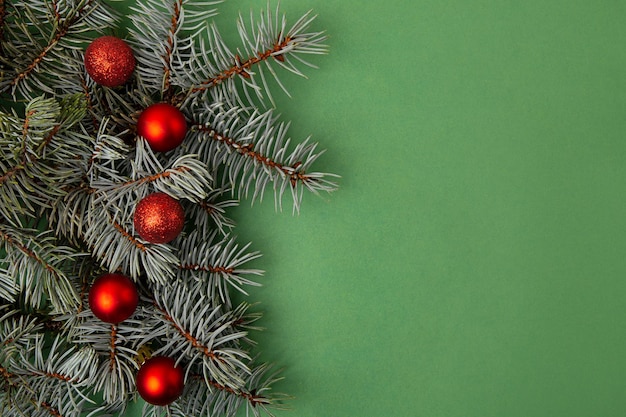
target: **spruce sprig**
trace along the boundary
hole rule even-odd
[[[138,63],[133,77],[125,86],[111,89],[95,84],[83,65],[85,47],[97,36],[111,34],[121,19],[117,12],[102,0],[0,1],[0,214],[0,413],[6,417],[38,416],[71,417],[112,416],[123,412],[129,402],[136,398],[135,376],[145,352],[173,357],[185,368],[185,395],[167,407],[144,406],[143,416],[234,416],[242,407],[249,415],[271,415],[271,410],[283,407],[288,396],[272,391],[281,374],[252,354],[259,315],[249,302],[234,302],[232,289],[247,297],[249,287],[258,286],[263,272],[254,265],[262,255],[248,243],[239,243],[229,212],[243,197],[255,202],[271,189],[278,210],[287,196],[295,212],[299,212],[304,192],[330,192],[336,188],[335,175],[314,171],[314,163],[324,152],[309,138],[297,141],[288,136],[289,124],[278,116],[271,90],[276,87],[288,93],[280,74],[291,73],[304,77],[311,55],[327,53],[326,34],[313,28],[315,17],[310,11],[291,24],[278,8],[237,20],[236,28],[243,46],[234,49],[226,44],[215,20],[220,1],[174,0],[139,0],[131,9],[129,39]],[[152,244],[140,238],[134,230],[133,213],[138,200],[153,192],[164,192],[183,203],[188,227],[169,244]],[[131,318],[115,325],[100,321],[89,308],[88,293],[95,276],[115,271],[132,277],[141,293],[140,305]],[[142,110],[155,102],[167,102],[181,109],[190,127],[183,145],[168,153],[154,153],[134,129]]]

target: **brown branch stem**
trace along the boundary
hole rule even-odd
[[[8,370],[1,366],[0,367],[0,375],[8,381],[9,385],[16,386],[16,384],[12,380],[16,378],[16,375],[12,374]],[[54,417],[62,417],[59,411],[54,408],[48,403],[44,401],[38,404]],[[22,382],[27,389],[33,391],[24,380]],[[30,399],[33,404],[37,404],[34,397]],[[55,376],[59,374],[45,374],[48,376],[57,377]],[[65,379],[62,375],[60,379],[65,381],[69,381],[69,379]]]
[[[26,169],[26,165],[32,160],[28,156],[26,149],[27,138],[31,119],[38,111],[32,110],[26,113],[24,122],[22,126],[22,146],[20,151],[21,159],[17,165],[6,172],[0,177],[0,185],[7,181],[16,174],[16,173]],[[61,125],[57,124],[49,131],[40,145],[37,151],[40,152],[51,143],[55,135],[59,132]]]
[[[61,22],[61,17],[55,9],[55,15],[57,31],[47,45],[31,63],[21,72],[15,76],[10,85],[14,86],[27,77],[34,71],[35,71],[38,65],[46,58],[49,53],[59,42],[63,38],[67,35],[72,25],[78,20],[85,8],[91,4],[91,1],[87,1],[74,15],[63,22]]]
[[[111,371],[113,371],[115,367],[117,359],[116,356],[116,345],[117,331],[117,327],[114,323],[111,326],[110,348],[110,362],[109,367]]]
[[[74,379],[70,377],[63,375],[59,373],[53,373],[47,372],[42,374],[48,378],[57,379],[61,381],[76,383],[80,381],[78,379]],[[33,373],[34,376],[38,375],[40,374]]]
[[[170,62],[174,47],[174,40],[175,34],[178,28],[178,22],[180,18],[181,10],[181,0],[176,0],[174,3],[174,8],[166,46],[163,58],[164,65],[163,96],[164,100],[171,103],[173,96],[171,88],[171,73]]]
[[[257,404],[268,404],[271,402],[266,397],[260,396],[255,395],[254,392],[249,392],[242,390],[236,390],[232,388],[219,383],[215,381],[210,379],[205,379],[204,375],[197,374],[193,374],[192,378],[205,381],[209,385],[217,390],[226,392],[230,394],[244,399],[251,403],[254,407]]]
[[[49,403],[45,402],[40,403],[41,407],[45,409],[51,416],[56,417],[63,417],[59,411],[52,407]]]
[[[147,247],[139,241],[127,231],[126,231],[122,225],[117,222],[113,221],[112,225],[118,232],[132,243],[139,249],[144,252],[147,251]]]
[[[26,246],[18,242],[11,236],[1,231],[0,232],[0,239],[4,240],[11,245],[15,247],[20,251],[30,258],[35,260],[35,261],[43,266],[54,278],[58,280],[60,278],[58,273],[54,267],[49,264],[35,253],[34,251],[30,249]]]
[[[190,92],[193,93],[200,92],[217,85],[224,81],[237,75],[247,78],[251,77],[249,73],[250,68],[268,59],[273,56],[279,60],[284,60],[278,53],[285,49],[291,43],[292,39],[288,37],[281,42],[277,41],[273,46],[273,47],[263,51],[258,52],[257,55],[249,58],[244,61],[241,61],[240,57],[236,55],[236,64],[216,75],[204,81],[196,87],[193,87]]]
[[[20,151],[21,159],[19,163],[14,167],[9,170],[0,177],[0,184],[2,184],[12,177],[18,172],[25,169],[27,161],[26,146],[29,127],[30,123],[30,119],[37,111],[32,110],[26,113],[24,121],[22,125],[22,145]]]
[[[177,167],[179,168],[172,169],[159,173],[146,177],[141,178],[137,180],[132,181],[128,181],[120,185],[122,186],[128,186],[134,184],[141,184],[153,182],[163,178],[168,178],[174,173],[183,173],[191,170],[187,167]]]
[[[178,267],[183,270],[195,271],[199,271],[213,273],[233,274],[235,270],[234,268],[229,268],[222,266],[217,266],[193,264],[182,264]]]
[[[95,115],[93,102],[91,94],[87,83],[87,79],[81,74],[80,75],[81,87],[87,103],[87,108],[91,117],[92,124],[94,129],[94,133],[99,131],[100,125]],[[93,161],[93,157],[90,161],[90,165]]]
[[[232,138],[216,130],[210,126],[197,123],[193,126],[200,131],[207,133],[209,137],[213,140],[224,144],[239,154],[252,159],[261,164],[278,171],[289,178],[291,184],[294,189],[298,182],[306,182],[311,178],[304,173],[295,171],[302,163],[298,162],[292,166],[286,166],[254,150],[254,144],[250,142],[243,144]]]
[[[199,350],[207,357],[214,361],[222,362],[223,364],[224,360],[220,356],[206,346],[205,346],[200,342],[192,335],[187,331],[176,323],[174,319],[166,310],[162,308],[155,302],[154,305],[157,310],[162,314],[164,319],[188,341],[190,342],[193,347]]]
[[[5,368],[1,366],[0,367],[0,376],[1,376],[6,379],[10,384],[11,380],[15,377],[15,375],[11,373]]]

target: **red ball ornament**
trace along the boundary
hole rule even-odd
[[[96,317],[105,322],[112,323],[118,323],[123,321],[130,317],[134,312],[138,304],[138,293],[134,283],[130,278],[120,274],[104,274],[95,280],[91,287],[89,294],[89,304],[92,311]]]
[[[164,193],[154,193],[145,197],[137,204],[134,215],[134,225],[135,229],[141,238],[151,243],[167,243],[175,239],[180,233],[184,226],[185,218],[184,211],[180,203],[175,199]]]
[[[184,373],[182,368],[176,366],[173,358],[158,356],[147,360],[141,367],[137,373],[136,378],[136,383],[137,389],[141,397],[147,402],[154,405],[163,406],[167,405],[176,400],[182,394],[184,387]]]
[[[174,106],[166,103],[157,103],[146,108],[139,117],[137,123],[137,133],[146,139],[152,150],[159,152],[166,152],[175,148],[181,144],[184,139],[187,132],[187,123],[183,113]]]
[[[85,52],[84,60],[86,71],[95,82],[106,87],[116,87],[125,84],[130,78],[136,66],[136,62],[131,48],[122,40],[113,36],[103,36],[94,40],[87,48]]]

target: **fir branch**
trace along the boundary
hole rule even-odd
[[[242,389],[236,390],[218,383],[217,381],[208,380],[204,382],[206,382],[210,387],[227,393],[241,398],[249,403],[252,407],[256,407],[261,404],[266,405],[271,404],[271,400],[267,397],[260,395],[256,394],[255,389],[251,392]],[[202,375],[194,375],[195,378],[203,379]]]
[[[45,100],[41,99],[31,101],[25,110],[25,116],[22,120],[15,115],[0,114],[0,124],[2,128],[2,135],[0,139],[0,154],[3,158],[0,163],[0,198],[3,203],[0,208],[6,219],[10,221],[15,225],[19,224],[19,214],[34,214],[35,207],[45,205],[46,189],[40,186],[34,178],[39,178],[28,171],[33,169],[37,156],[35,149],[45,142],[44,138],[53,128],[54,124],[60,113],[60,108],[55,101]]]
[[[156,181],[172,177],[173,175],[185,173],[190,171],[190,168],[183,166],[179,167],[155,174],[151,175],[135,180],[128,181],[120,185],[120,187],[125,187],[131,185],[140,185],[148,183],[156,182]]]
[[[203,294],[190,291],[183,283],[176,283],[171,290],[167,288],[162,289],[154,301],[154,307],[162,322],[175,331],[173,333],[167,332],[163,347],[157,350],[155,354],[166,352],[170,356],[179,358],[181,354],[189,360],[188,371],[195,362],[201,363],[203,373],[213,379],[235,389],[241,387],[244,381],[243,375],[250,373],[245,361],[250,360],[249,354],[239,346],[238,341],[246,337],[246,332],[240,331],[234,327],[234,322],[240,317],[234,317],[232,312],[224,312],[220,306],[216,306]]]
[[[72,96],[63,98],[60,103],[53,99],[36,98],[27,104],[25,111],[25,117],[22,119],[14,115],[0,114],[0,156],[4,157],[0,162],[0,172],[5,171],[0,177],[0,199],[3,203],[0,210],[13,225],[19,225],[19,215],[34,215],[36,208],[49,206],[49,200],[63,195],[62,184],[80,174],[81,168],[76,156],[85,151],[84,136],[74,133],[69,130],[84,114],[84,105],[77,97]]]
[[[61,273],[39,256],[32,250],[25,245],[21,243],[16,241],[16,239],[0,230],[0,238],[9,245],[17,249],[25,255],[33,260],[54,276],[54,278],[59,279]]]
[[[234,57],[235,62],[231,67],[224,69],[219,73],[202,82],[198,85],[191,88],[190,93],[193,94],[204,91],[209,88],[216,86],[224,81],[237,75],[247,79],[251,78],[251,71],[252,67],[273,57],[280,60],[285,60],[282,56],[288,48],[292,42],[291,38],[287,37],[281,41],[277,41],[272,47],[265,50],[257,52],[257,54],[242,61],[238,55]]]
[[[161,308],[156,305],[157,309],[161,312],[163,318],[167,322],[182,336],[190,343],[192,347],[197,349],[201,351],[204,355],[210,358],[211,360],[216,361],[224,362],[224,360],[213,350],[199,342],[196,338],[183,328],[176,321],[172,316],[168,314],[166,310]]]
[[[62,24],[61,19],[61,15],[59,11],[59,7],[58,0],[53,0],[49,6],[47,6],[52,8],[52,10],[55,24],[58,26]]]
[[[133,244],[136,248],[145,253],[148,250],[146,246],[124,229],[124,227],[120,224],[112,220],[112,224],[115,229],[116,230],[127,240]]]
[[[36,308],[40,307],[45,297],[49,299],[55,311],[60,312],[69,310],[78,303],[78,296],[67,274],[68,266],[84,255],[69,247],[60,246],[48,231],[35,235],[36,231],[19,230],[6,226],[0,226],[0,248],[4,249],[6,255],[3,260],[7,265],[2,273],[13,276],[19,288],[25,291],[25,300]]]
[[[67,35],[71,26],[75,23],[79,16],[89,4],[91,2],[87,2],[83,6],[73,17],[62,21],[59,13],[56,7],[56,3],[54,3],[54,9],[53,16],[55,23],[53,26],[54,30],[53,35],[47,44],[32,60],[26,67],[21,69],[14,77],[11,81],[9,85],[14,91],[20,82],[21,82],[37,69],[41,63],[49,54],[51,50],[57,46],[61,39]]]
[[[171,63],[172,57],[175,47],[175,37],[179,27],[181,14],[181,10],[183,2],[182,0],[176,0],[174,3],[170,26],[167,38],[167,43],[165,49],[165,53],[163,57],[164,68],[163,95],[165,101],[170,102],[172,98],[171,83],[171,70],[172,72]]]
[[[84,72],[83,49],[95,34],[108,33],[115,16],[100,0],[0,2],[0,91],[31,99],[22,118],[15,112],[0,115],[0,210],[5,218],[0,224],[0,298],[13,304],[0,306],[0,412],[9,417],[82,417],[109,416],[123,409],[133,394],[139,346],[151,345],[155,353],[177,358],[187,371],[185,395],[166,408],[147,406],[152,416],[197,417],[216,414],[234,417],[242,406],[255,417],[282,403],[282,395],[269,392],[277,378],[266,365],[256,366],[248,351],[255,343],[247,335],[261,315],[248,313],[249,303],[234,306],[229,287],[243,291],[261,271],[247,266],[261,255],[238,243],[230,233],[234,223],[226,217],[227,210],[238,203],[224,193],[260,199],[271,182],[278,208],[285,193],[291,193],[297,212],[303,191],[333,191],[332,175],[312,171],[311,164],[323,153],[307,140],[293,146],[287,136],[288,124],[280,123],[274,113],[255,110],[270,95],[267,73],[286,91],[275,67],[304,77],[301,66],[314,66],[302,59],[303,55],[326,53],[325,34],[309,30],[315,17],[308,12],[289,28],[285,18],[270,10],[248,24],[238,21],[243,50],[230,51],[214,24],[206,24],[219,0],[139,0],[131,17],[130,41],[137,60],[135,75],[125,86],[111,89],[99,86]],[[153,245],[136,236],[131,219],[138,200],[155,189],[183,201],[189,229],[168,245]],[[113,326],[95,318],[85,299],[93,276],[108,270],[130,275],[139,286],[142,302],[132,318]],[[168,154],[154,154],[143,138],[132,138],[140,111],[159,98],[178,106],[193,123],[183,144]],[[39,217],[47,218],[44,234],[32,230]],[[62,97],[61,101],[42,99],[41,92]],[[96,405],[89,398],[94,395],[104,399]]]
[[[277,209],[282,208],[282,198],[287,189],[291,191],[294,212],[299,211],[303,188],[315,193],[322,191],[331,192],[338,186],[328,178],[336,175],[309,171],[312,165],[323,152],[318,152],[316,143],[309,144],[306,139],[291,150],[290,145],[291,139],[286,138],[289,124],[280,123],[271,110],[264,113],[253,112],[248,117],[242,109],[233,108],[224,112],[223,103],[215,103],[203,111],[193,123],[192,128],[198,134],[198,140],[191,144],[189,151],[194,152],[214,166],[225,165],[226,173],[224,180],[229,182],[233,189],[238,189],[240,196],[247,196],[253,187],[252,201],[262,199],[266,186],[271,182],[274,189],[275,202]]]
[[[78,349],[62,340],[58,334],[50,344],[46,343],[45,337],[40,335],[31,348],[35,351],[33,363],[24,360],[21,364],[22,369],[19,374],[29,378],[29,385],[36,390],[47,385],[53,385],[57,386],[61,383],[69,384],[75,389],[89,385],[94,382],[97,357],[96,353],[91,347],[85,347]],[[46,358],[42,355],[46,351]],[[81,392],[77,391],[81,397]]]
[[[218,189],[210,191],[208,197],[204,200],[192,206],[185,217],[193,220],[195,228],[202,235],[207,236],[211,234],[214,230],[218,230],[224,237],[228,234],[230,230],[234,228],[235,224],[233,220],[226,217],[226,210],[231,207],[238,206],[238,201],[232,199],[222,200],[221,196],[230,191],[226,186]]]
[[[15,302],[17,294],[19,293],[19,287],[14,277],[4,268],[0,267],[0,300],[4,302],[5,300],[10,303]]]
[[[226,359],[221,355],[219,351],[215,350],[208,346],[202,343],[188,331],[183,328],[166,310],[156,305],[155,306],[162,315],[163,319],[191,344],[192,347],[198,350],[212,361],[222,364],[226,364]]]
[[[97,377],[91,386],[94,391],[101,393],[107,404],[116,404],[121,400],[126,401],[134,388],[134,378],[138,367],[134,360],[137,353],[136,347],[141,341],[144,334],[141,330],[145,324],[138,319],[130,318],[121,323],[114,325],[102,322],[94,316],[91,310],[87,309],[79,314],[82,320],[74,329],[72,337],[76,344],[88,346],[96,352],[100,362],[91,367]]]
[[[108,207],[114,204],[120,206],[120,199],[129,199],[134,203],[141,197],[145,196],[148,192],[148,185],[152,189],[166,193],[177,199],[183,198],[197,202],[201,201],[207,197],[208,191],[212,185],[212,178],[208,171],[206,164],[198,160],[192,155],[184,155],[172,161],[168,168],[164,168],[146,143],[141,137],[135,150],[135,159],[132,164],[132,171],[129,177],[116,178],[117,182],[106,178],[93,178],[89,186],[95,190],[96,196],[95,204],[101,203]],[[122,210],[122,215],[130,214]]]
[[[216,381],[208,379],[203,374],[193,374],[188,383],[186,395],[173,404],[172,408],[176,416],[187,417],[200,417],[210,415],[229,417],[234,417],[242,406],[247,410],[246,415],[260,416],[262,412],[269,417],[273,415],[270,409],[282,409],[284,400],[288,397],[282,394],[271,392],[272,385],[279,380],[276,373],[269,374],[270,368],[267,364],[262,364],[253,368],[251,374],[246,377],[246,381],[243,387],[236,389],[223,385]]]
[[[180,269],[183,270],[192,271],[207,272],[213,274],[217,274],[232,275],[236,270],[232,267],[218,266],[214,266],[206,264],[205,265],[195,264],[181,264]]]
[[[189,285],[198,286],[198,291],[206,291],[208,299],[219,299],[221,303],[230,306],[230,297],[224,284],[228,284],[244,294],[248,294],[242,286],[260,286],[260,284],[246,277],[252,275],[261,276],[263,271],[256,269],[241,268],[245,264],[261,257],[260,252],[248,252],[249,244],[239,247],[235,238],[227,235],[219,240],[217,230],[207,236],[195,230],[186,237],[180,248],[180,257],[181,261],[177,277],[183,281],[188,273],[192,276]]]
[[[23,164],[14,167],[5,172],[4,174],[0,176],[0,185],[16,175],[16,173],[24,169],[25,168]]]
[[[108,134],[110,119],[104,118],[99,125],[95,140],[93,142],[87,165],[85,168],[86,174],[86,178],[89,184],[99,180],[104,179],[112,183],[117,183],[126,181],[128,177],[124,175],[120,172],[123,164],[127,158],[130,151],[129,146],[121,139],[117,136]],[[89,188],[88,192],[95,191]]]
[[[42,408],[46,410],[52,417],[63,417],[63,415],[57,410],[49,404],[46,402],[41,402],[40,404]]]
[[[312,54],[323,54],[327,52],[325,44],[326,36],[321,32],[309,32],[309,27],[315,18],[310,12],[301,17],[291,28],[287,28],[287,21],[284,15],[279,20],[279,9],[274,14],[269,8],[256,21],[251,14],[249,27],[240,16],[238,23],[239,33],[244,46],[244,52],[232,53],[225,44],[215,24],[209,26],[204,37],[200,37],[198,51],[189,56],[186,72],[191,84],[180,84],[185,87],[176,100],[180,102],[212,102],[211,98],[206,93],[214,90],[218,90],[212,97],[223,97],[232,105],[246,106],[264,102],[265,96],[275,106],[265,72],[267,70],[283,91],[289,94],[274,66],[276,64],[289,72],[304,77],[304,73],[298,67],[302,65],[310,67],[316,67],[302,58],[301,55]],[[204,42],[204,38],[208,39],[209,47]],[[239,94],[242,88],[244,97]],[[242,60],[241,55],[247,55]]]
[[[89,217],[89,209],[92,204],[93,199],[88,189],[84,186],[68,190],[65,196],[54,201],[51,209],[48,215],[48,220],[56,235],[62,236],[67,239],[73,244],[80,247],[84,241],[84,234],[87,228],[87,221]]]
[[[32,344],[38,333],[41,332],[43,327],[41,321],[36,318],[22,314],[20,311],[12,310],[0,317],[0,339],[2,342],[0,352],[0,364],[6,362],[10,356],[14,354],[16,350],[24,349]]]
[[[174,275],[174,268],[179,262],[171,246],[163,244],[150,244],[134,237],[130,231],[130,227],[115,220],[106,209],[96,206],[87,213],[87,223],[85,232],[82,238],[91,249],[91,253],[105,265],[109,271],[123,270],[133,278],[137,279],[144,273],[152,283],[164,283]]]
[[[130,8],[134,13],[129,16],[133,24],[129,31],[132,36],[130,41],[136,47],[138,64],[137,73],[139,78],[143,80],[147,88],[161,96],[163,100],[170,101],[174,94],[173,86],[179,84],[181,69],[193,43],[192,36],[188,36],[189,31],[194,31],[208,19],[216,14],[216,10],[209,7],[222,1],[145,0]]]
[[[11,383],[15,388],[8,408],[9,416],[16,415],[35,415],[42,410],[47,412],[53,409],[62,415],[78,417],[85,402],[89,401],[83,389],[95,381],[95,352],[89,348],[78,349],[63,342],[58,335],[50,344],[44,335],[38,334],[32,339],[32,344],[28,344],[19,348],[16,353],[12,355],[10,362]],[[10,414],[12,409],[19,414]],[[47,408],[42,408],[43,403],[47,404]]]
[[[43,92],[51,94],[73,84],[69,79],[74,79],[77,57],[74,51],[83,49],[85,41],[89,39],[87,32],[102,33],[105,28],[119,19],[117,14],[97,0],[80,0],[75,2],[49,3],[44,5],[21,2],[10,4],[10,18],[4,26],[5,42],[3,42],[4,52],[1,59],[7,69],[5,78],[0,81],[0,91],[10,91],[15,99],[19,96],[29,99],[36,97]]]
[[[117,354],[116,349],[117,337],[116,339],[117,333],[117,328],[115,324],[111,325],[110,348],[110,353],[109,357],[110,363],[109,368],[111,372],[115,369],[117,360],[116,358]]]

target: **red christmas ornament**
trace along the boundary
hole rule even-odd
[[[148,107],[142,112],[137,121],[137,133],[146,139],[152,150],[159,152],[166,152],[175,148],[181,144],[187,132],[187,123],[182,112],[175,107],[166,103],[158,103]]]
[[[176,366],[173,358],[158,356],[147,360],[141,367],[137,373],[136,378],[136,383],[137,389],[141,397],[147,402],[154,405],[162,406],[167,405],[176,400],[182,394],[184,387],[184,373],[182,368]]]
[[[180,203],[175,199],[164,193],[153,193],[144,198],[137,204],[134,215],[134,225],[135,229],[141,238],[151,243],[167,243],[175,239],[180,233],[184,226],[185,218],[184,211]]]
[[[119,274],[104,274],[95,280],[91,287],[89,294],[89,304],[91,309],[96,317],[105,322],[112,323],[118,323],[127,319],[133,314],[138,304],[138,292],[133,282],[126,276]]]
[[[94,40],[87,48],[85,52],[84,60],[86,71],[95,82],[106,87],[116,87],[125,84],[130,78],[136,66],[136,62],[131,48],[122,40],[113,36],[103,36]]]

